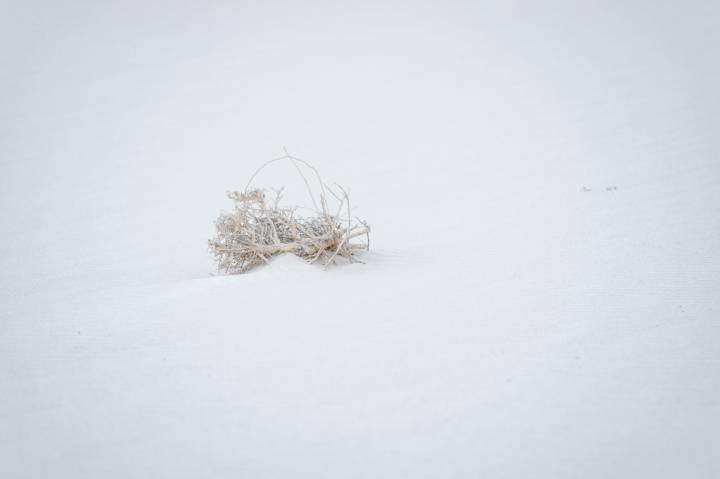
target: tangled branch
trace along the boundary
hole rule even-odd
[[[316,169],[306,162],[286,153],[285,156],[268,161],[255,172],[242,192],[232,192],[227,195],[234,203],[234,209],[228,213],[222,213],[216,222],[216,238],[209,240],[209,246],[215,257],[219,270],[228,273],[243,273],[262,263],[268,263],[272,256],[290,252],[312,263],[320,260],[326,267],[340,257],[352,262],[358,261],[355,257],[356,253],[369,248],[369,227],[366,222],[352,217],[348,192],[336,184],[337,191],[325,184]],[[282,189],[276,191],[270,202],[264,190],[251,188],[251,184],[260,171],[270,164],[281,160],[291,161],[304,181],[314,206],[314,215],[301,216],[295,207],[281,207]],[[313,172],[320,186],[320,193],[316,199],[309,181],[300,168],[301,163]],[[333,201],[337,203],[334,214],[329,206]]]

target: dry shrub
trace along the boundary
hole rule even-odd
[[[285,156],[268,161],[255,172],[242,192],[229,192],[228,197],[234,201],[234,209],[228,213],[222,213],[216,222],[217,236],[208,242],[218,264],[218,270],[228,273],[243,273],[260,264],[267,263],[272,256],[285,253],[292,253],[312,263],[320,260],[326,267],[340,257],[352,262],[358,261],[355,256],[357,252],[369,249],[369,226],[364,221],[352,217],[349,196],[341,186],[335,185],[335,189],[324,183],[317,170],[305,161],[289,155],[287,151]],[[314,206],[313,214],[306,216],[299,215],[297,207],[281,207],[282,189],[276,191],[270,200],[264,190],[249,188],[253,180],[268,164],[285,159],[293,163],[305,184]],[[307,177],[303,174],[300,164],[312,170],[319,185],[320,193],[314,194]]]

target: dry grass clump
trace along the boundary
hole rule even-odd
[[[335,184],[337,191],[325,184],[316,170],[306,162],[287,154],[282,157],[271,160],[260,167],[251,178],[243,192],[228,192],[228,197],[234,201],[234,209],[228,213],[222,213],[216,222],[217,236],[208,242],[218,264],[218,270],[228,273],[243,273],[260,264],[267,263],[272,256],[285,253],[292,253],[312,263],[320,260],[326,267],[340,257],[352,262],[359,261],[355,258],[356,252],[369,249],[369,226],[363,221],[351,216],[349,196],[343,188]],[[262,189],[251,189],[250,185],[257,174],[269,164],[281,160],[289,160],[296,168],[304,181],[314,205],[313,215],[305,216],[299,215],[297,207],[281,207],[282,189],[276,191],[271,201]],[[317,199],[300,165],[309,168],[316,177],[320,191]],[[365,242],[357,241],[364,236]],[[335,203],[331,210],[330,202]]]

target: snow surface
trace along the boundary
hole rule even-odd
[[[49,1],[3,2],[0,34],[0,478],[555,478],[720,477],[720,93],[718,1],[691,1],[241,2]],[[224,191],[242,188],[259,163],[281,154],[283,145],[350,190],[355,212],[373,226],[372,247],[363,264],[321,270],[288,256],[244,276],[216,276],[206,243],[219,210],[230,206]],[[266,187],[286,181],[280,165],[258,179]]]

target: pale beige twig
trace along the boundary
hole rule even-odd
[[[355,217],[358,223],[353,223],[349,195],[342,186],[335,184],[341,194],[337,193],[323,181],[317,169],[305,161],[290,155],[285,149],[285,155],[265,162],[254,172],[243,191],[228,193],[228,197],[234,201],[234,210],[229,213],[222,213],[216,222],[217,236],[209,241],[209,247],[215,256],[219,269],[231,273],[244,273],[258,264],[269,263],[271,257],[279,254],[292,253],[312,263],[323,257],[325,269],[339,257],[345,258],[350,262],[357,262],[355,256],[358,252],[368,249],[370,228],[365,222]],[[283,189],[276,190],[273,201],[267,202],[264,190],[249,188],[257,176],[267,165],[282,160],[291,161],[304,182],[315,207],[313,216],[296,215],[297,207],[281,207],[280,202]],[[308,179],[300,168],[300,164],[311,170],[317,179],[320,191],[316,198]],[[337,212],[332,214],[328,202],[328,192],[337,202]],[[352,241],[362,236],[367,237],[365,242]],[[342,217],[343,208],[347,211],[347,218]]]

